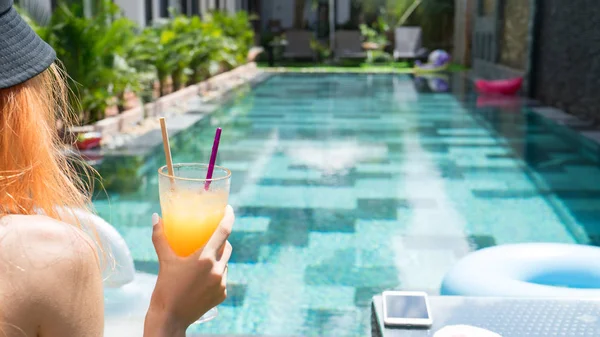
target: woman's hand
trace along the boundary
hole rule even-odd
[[[226,297],[227,264],[233,250],[227,239],[230,235],[234,219],[234,214],[231,206],[227,206],[224,217],[219,226],[206,245],[190,256],[186,257],[179,257],[172,250],[168,243],[164,234],[162,221],[157,214],[153,215],[153,241],[159,260],[159,270],[157,282],[146,318],[144,337],[157,336],[185,336],[185,329],[209,310],[224,301]]]

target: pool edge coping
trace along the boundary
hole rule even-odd
[[[200,104],[200,108],[187,108],[185,112],[181,113],[172,113],[173,107],[166,111],[165,115],[169,117],[171,121],[184,118],[190,118],[190,116],[197,116],[197,118],[192,118],[193,122],[185,127],[181,128],[169,128],[169,137],[174,137],[181,132],[196,124],[224,106],[238,96],[245,94],[248,90],[262,83],[270,78],[272,74],[263,71],[259,69],[256,74],[240,85],[228,88],[214,97],[204,100]],[[101,157],[105,158],[124,157],[144,157],[149,155],[158,147],[162,144],[162,137],[154,137],[151,142],[147,143],[143,146],[130,146],[126,145],[112,149],[102,148],[80,152],[83,157]],[[127,140],[128,143],[133,143],[157,130],[152,129]],[[202,99],[198,94],[186,100],[186,105],[193,99]]]

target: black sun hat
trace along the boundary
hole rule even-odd
[[[13,5],[13,0],[0,0],[0,88],[6,88],[26,81],[41,73],[53,63],[56,57],[55,51],[34,32],[31,28],[16,11]]]

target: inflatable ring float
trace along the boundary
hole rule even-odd
[[[483,249],[472,253],[460,260],[445,276],[440,291],[441,295],[519,297],[564,297],[579,298],[600,297],[600,247],[570,244],[546,243],[529,243],[504,245]]]
[[[514,79],[498,80],[475,80],[475,86],[478,92],[482,94],[491,94],[510,95],[514,95],[521,89],[523,82],[523,78],[512,78]]]

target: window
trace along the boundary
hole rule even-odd
[[[200,16],[200,10],[199,1],[201,0],[191,0],[192,4],[191,7],[191,14],[193,15]]]
[[[187,15],[189,14],[188,9],[188,1],[186,0],[180,0],[180,13],[183,14]]]
[[[160,0],[160,17],[167,18],[165,17],[169,17],[169,0]]]
[[[221,9],[221,7],[220,0],[215,0],[215,9]]]
[[[152,23],[153,19],[153,0],[145,0],[145,17],[146,25],[150,25]]]
[[[257,14],[259,6],[259,1],[257,0],[247,0],[245,1],[246,5],[246,8],[245,8],[248,13],[252,13]]]

